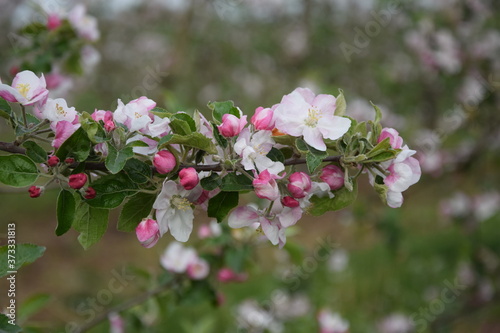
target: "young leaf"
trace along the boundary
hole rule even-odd
[[[119,174],[105,176],[98,179],[98,180],[91,184],[96,192],[96,198],[85,201],[92,207],[109,209],[118,207],[122,203],[125,198],[134,194],[137,192],[137,185],[126,175],[122,173],[117,173]]]
[[[232,209],[238,205],[239,198],[239,194],[236,192],[225,192],[223,191],[218,194],[210,199],[209,199],[207,215],[210,217],[216,218],[219,223],[223,221],[224,219]]]
[[[68,157],[72,157],[81,162],[85,160],[89,156],[91,143],[84,129],[80,127],[60,146],[55,155],[62,161]]]
[[[184,121],[189,125],[190,131],[191,132],[195,132],[196,130],[196,124],[194,120],[189,114],[182,112],[178,112],[171,117],[171,121],[175,119],[179,119]]]
[[[336,102],[336,108],[334,114],[337,116],[344,116],[346,111],[346,101],[342,90],[340,89],[339,88],[340,93],[338,97],[337,95]]]
[[[24,187],[30,185],[36,181],[38,177],[38,172],[36,164],[29,158],[23,155],[17,154],[13,154],[15,155],[0,156],[0,182],[7,185],[15,187]]]
[[[213,173],[209,176],[201,179],[200,184],[204,190],[210,191],[214,190],[220,186],[221,184],[221,179],[219,175],[215,173]]]
[[[13,325],[10,323],[12,319],[11,319],[5,315],[0,313],[0,331],[3,333],[18,333],[22,331],[22,328],[15,324]]]
[[[36,163],[46,163],[47,161],[47,153],[43,148],[33,141],[27,141],[23,143],[23,145],[26,149],[26,155],[30,158]]]
[[[134,156],[133,147],[125,147],[121,150],[117,150],[113,145],[108,143],[108,155],[106,159],[105,164],[109,171],[113,174],[120,172],[124,167],[128,159]]]
[[[380,124],[380,122],[382,118],[382,113],[380,109],[376,105],[371,102],[370,103],[373,107],[375,111],[376,115],[375,114],[374,124],[376,125]]]
[[[216,154],[217,152],[216,148],[212,141],[208,138],[199,132],[195,132],[188,135],[183,136],[175,134],[170,136],[168,140],[161,140],[162,145],[159,144],[160,150],[164,144],[180,144],[194,148],[200,149],[205,151],[211,154]]]
[[[315,195],[310,200],[312,204],[308,210],[311,215],[316,216],[320,216],[329,211],[334,211],[342,209],[348,206],[355,201],[358,192],[357,185],[356,181],[354,181],[353,190],[351,191],[344,187],[334,192],[335,197],[331,198],[327,196],[321,197],[321,198]]]
[[[89,206],[86,202],[82,201],[78,207],[75,214],[74,229],[80,233],[78,240],[84,249],[88,249],[92,245],[99,241],[104,234],[107,228],[108,222],[109,210],[96,208]]]
[[[327,154],[321,155],[321,156],[313,154],[310,152],[308,152],[306,156],[306,162],[308,170],[310,174],[314,173],[314,172],[321,164],[323,160],[323,159],[327,157]]]
[[[213,111],[212,113],[213,119],[219,123],[223,122],[222,121],[222,118],[224,114],[231,114],[239,118],[240,116],[240,111],[234,106],[234,102],[232,101],[226,101],[222,102],[210,102],[207,106]]]
[[[137,226],[143,218],[147,217],[151,211],[153,205],[157,195],[145,193],[139,193],[129,198],[125,204],[122,209],[119,217],[117,229],[124,232],[130,232],[134,231]]]
[[[7,275],[9,271],[16,271],[24,265],[32,263],[44,254],[46,248],[42,246],[38,246],[33,244],[16,244],[15,255],[15,263],[9,262],[8,259],[8,254],[12,254],[8,250],[8,245],[0,246],[0,278],[1,278]]]
[[[57,227],[55,231],[56,235],[60,236],[67,232],[71,227],[73,223],[74,218],[76,209],[76,204],[75,199],[73,195],[74,194],[67,190],[61,190],[58,197],[57,202]]]
[[[279,162],[284,163],[285,159],[285,158],[282,152],[279,150],[273,147],[269,152],[267,155],[268,158],[275,162]]]
[[[171,128],[173,133],[183,136],[189,135],[193,132],[188,122],[182,119],[176,118],[171,118],[171,122],[169,124],[170,128]]]
[[[49,294],[37,294],[33,296],[23,301],[23,302],[19,308],[19,314],[17,319],[19,322],[23,322],[32,315],[40,310],[50,301],[51,297]]]

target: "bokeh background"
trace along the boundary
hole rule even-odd
[[[127,101],[145,95],[169,110],[191,112],[196,109],[208,115],[207,101],[231,99],[249,116],[258,106],[270,107],[296,87],[309,87],[317,93],[337,94],[342,88],[347,100],[347,114],[355,118],[370,119],[374,116],[369,100],[380,106],[384,113],[383,125],[397,128],[411,148],[417,149],[423,172],[421,181],[405,193],[405,202],[399,210],[384,207],[366,179],[361,182],[358,200],[352,207],[317,218],[303,217],[284,251],[264,242],[256,245],[247,283],[216,285],[226,301],[216,308],[201,299],[174,306],[174,300],[166,297],[163,303],[152,301],[132,311],[134,319],[152,324],[138,332],[320,332],[317,317],[321,310],[336,313],[349,323],[350,332],[500,332],[500,175],[498,171],[500,142],[500,13],[497,0],[378,1],[374,0],[173,0],[82,1],[56,0],[43,4],[67,10],[77,3],[86,3],[89,13],[97,18],[101,35],[93,53],[84,57],[83,76],[73,77],[62,93],[78,111],[114,110],[118,98]],[[7,223],[16,222],[18,243],[30,242],[48,247],[43,258],[21,269],[18,275],[18,299],[21,304],[50,299],[38,313],[19,319],[40,332],[63,332],[67,322],[82,322],[86,317],[77,311],[78,305],[106,288],[113,274],[127,267],[137,277],[120,292],[114,295],[110,306],[124,301],[147,288],[149,277],[160,273],[159,258],[171,237],[164,237],[153,249],[142,249],[133,234],[119,233],[112,222],[103,240],[85,252],[77,242],[74,230],[59,238],[54,235],[56,191],[49,191],[36,200],[29,198],[25,190],[14,190],[1,186],[0,190],[1,234],[5,235]],[[0,0],[0,76],[8,83],[11,68],[20,64],[13,39],[18,28],[43,16],[33,1]],[[14,140],[6,125],[1,124],[0,140]],[[107,322],[90,332],[109,332]],[[209,221],[201,213],[195,220],[196,226]]]

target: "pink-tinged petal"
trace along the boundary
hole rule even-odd
[[[143,247],[150,248],[156,244],[160,237],[159,226],[156,220],[150,219],[143,219],[136,228],[136,235],[139,241]]]
[[[80,124],[75,125],[70,122],[66,121],[60,121],[56,123],[55,134],[55,138],[53,142],[52,141],[52,146],[57,149],[61,146],[63,142],[67,140],[80,126]]]
[[[401,192],[389,191],[387,192],[387,196],[386,198],[388,206],[392,208],[400,208],[404,200]]]
[[[279,242],[279,230],[280,232],[278,225],[275,223],[273,223],[267,219],[261,216],[260,220],[260,224],[264,233],[269,240],[270,240],[273,245],[277,245]]]
[[[4,84],[0,84],[0,96],[4,99],[9,102],[19,102],[21,103],[26,100],[17,90],[8,85]]]
[[[156,219],[158,222],[160,234],[160,238],[161,237],[166,233],[168,232],[168,222],[169,218],[173,215],[173,210],[169,209],[157,209],[156,212]]]
[[[333,95],[320,94],[315,97],[311,104],[320,110],[321,110],[321,114],[326,115],[326,114],[331,115],[333,115],[335,111],[336,107],[336,99]]]
[[[316,149],[322,151],[326,151],[326,146],[323,140],[323,137],[321,133],[318,129],[309,127],[310,126],[305,126],[303,131],[304,141],[311,146]]]
[[[170,230],[170,232],[175,239],[180,242],[185,242],[188,240],[191,233],[193,229],[193,224],[194,214],[192,208],[187,208],[186,210],[182,210],[174,209],[174,215],[169,219],[168,223]]]
[[[297,93],[309,104],[315,105],[313,103],[313,102],[315,98],[315,94],[314,93],[311,89],[307,88],[303,88],[299,87],[300,88],[296,88],[292,93]]]
[[[412,185],[416,183],[420,180],[421,174],[421,170],[419,161],[415,158],[411,157],[409,157],[406,161],[412,170],[412,177],[410,181]]]
[[[295,224],[302,216],[302,209],[299,207],[292,208],[288,207],[284,207],[282,211],[278,216],[280,223],[283,228],[286,228],[291,226]]]
[[[207,277],[209,273],[210,269],[208,262],[203,259],[198,257],[194,262],[188,265],[187,269],[187,273],[190,278],[194,280],[201,280]]]
[[[256,209],[252,207],[248,206],[240,206],[231,212],[228,218],[228,225],[232,228],[240,228],[249,226],[259,221],[259,216]]]
[[[328,117],[323,117],[319,120],[318,124],[318,128],[321,132],[324,138],[335,140],[343,136],[349,129],[351,125],[351,120],[347,118],[337,116],[333,116],[332,118]]]

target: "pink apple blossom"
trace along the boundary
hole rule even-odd
[[[144,218],[135,229],[137,237],[139,241],[143,247],[150,248],[154,246],[158,241],[160,237],[160,233],[159,228],[157,221],[149,218]]]
[[[351,121],[347,118],[335,116],[336,100],[335,96],[321,94],[316,96],[309,88],[297,88],[291,93],[283,97],[281,102],[274,111],[275,125],[278,130],[286,134],[297,137],[303,136],[306,143],[318,150],[325,151],[326,146],[323,139],[328,139],[335,140],[343,136],[350,128]]]
[[[59,15],[55,13],[52,13],[48,15],[47,22],[46,27],[47,25],[48,30],[54,30],[58,28],[62,23],[62,21]]]
[[[179,179],[180,183],[186,190],[190,190],[197,186],[199,182],[199,177],[197,172],[194,168],[190,167],[191,168],[186,168],[182,169],[179,173]]]
[[[286,196],[281,199],[281,203],[284,207],[288,207],[293,208],[300,206],[300,204],[297,200],[290,196]]]
[[[75,29],[77,31],[78,35],[90,41],[95,41],[99,39],[100,35],[97,24],[97,19],[94,17],[86,14],[86,7],[82,4],[77,4],[68,14],[68,19],[71,24]]]
[[[275,179],[279,179],[284,178],[273,174],[272,174],[267,170],[262,171],[257,177],[257,173],[252,183],[254,188],[255,194],[260,198],[267,199],[273,201],[279,198],[280,194],[278,186]]]
[[[247,123],[247,116],[242,116],[239,118],[234,115],[230,114],[224,114],[222,118],[222,124],[217,126],[221,135],[225,137],[233,137],[238,135],[242,131],[244,127]]]
[[[331,190],[337,190],[343,187],[344,185],[344,172],[339,166],[331,164],[326,166],[321,170],[320,177],[321,180],[329,185]]]
[[[201,258],[197,257],[194,261],[189,264],[187,268],[187,276],[193,280],[201,280],[207,277],[209,273],[210,269],[209,265],[207,261]]]
[[[159,143],[155,140],[143,135],[139,134],[137,134],[128,139],[126,142],[128,144],[135,141],[141,141],[147,144],[147,146],[134,146],[133,148],[133,152],[137,154],[144,155],[146,156],[154,154],[158,151],[157,147]]]
[[[116,122],[124,124],[130,131],[136,131],[143,130],[147,129],[148,125],[154,121],[151,119],[149,111],[153,109],[156,105],[156,103],[144,96],[139,98],[131,101],[125,105],[119,98],[118,102],[118,106],[113,115]]]
[[[244,282],[248,278],[247,274],[243,273],[237,273],[232,270],[232,269],[225,267],[220,269],[217,273],[217,277],[218,281],[225,283],[232,282]]]
[[[173,241],[175,242],[171,242],[160,258],[160,262],[163,268],[167,270],[172,272],[181,274],[186,272],[189,266],[196,261],[198,257],[196,251],[192,248],[184,246],[178,242]]]
[[[54,167],[58,165],[60,161],[60,160],[57,156],[53,155],[54,156],[50,156],[47,161],[47,165],[51,167]]]
[[[108,133],[116,128],[116,126],[113,119],[113,112],[109,111],[101,110],[97,110],[97,108],[91,115],[92,119],[96,121],[97,122],[102,121],[104,124],[104,128]]]
[[[52,146],[57,149],[58,148],[78,129],[81,125],[78,123],[75,124],[68,121],[63,120],[61,121],[56,122],[58,123],[53,123],[52,122],[51,127],[55,132],[55,137],[52,143]]]
[[[31,198],[36,198],[40,196],[44,191],[45,188],[42,186],[31,186],[28,190],[29,193]]]
[[[39,79],[33,72],[26,70],[16,74],[12,82],[12,86],[4,84],[0,81],[0,97],[9,102],[16,102],[26,106],[35,104],[36,102],[43,101],[46,99],[49,92],[46,88],[46,82],[43,73]]]
[[[320,333],[349,333],[349,322],[344,319],[337,313],[326,309],[322,309],[318,314],[317,318],[320,328]]]
[[[87,187],[84,192],[84,198],[88,200],[93,199],[95,198],[97,193],[95,189],[92,187]]]
[[[383,128],[377,142],[378,143],[382,141],[387,138],[389,138],[391,147],[394,149],[399,149],[402,147],[403,143],[403,139],[399,135],[398,131],[392,128]]]
[[[74,107],[68,107],[67,102],[63,98],[59,98],[55,99],[48,98],[45,104],[41,109],[41,113],[43,118],[48,120],[53,123],[61,121],[67,121],[73,123],[78,116],[78,114]]]
[[[68,179],[68,184],[71,188],[75,189],[79,189],[83,187],[87,181],[88,179],[87,175],[84,173],[77,173],[79,174],[74,174],[69,176]]]
[[[273,130],[275,126],[274,115],[274,111],[278,105],[276,103],[272,108],[268,108],[258,107],[255,112],[251,119],[251,122],[254,126],[256,130]]]
[[[304,198],[311,189],[312,184],[309,175],[303,172],[295,172],[289,176],[289,183],[287,186],[289,192],[291,193],[292,197],[300,199],[300,198]]]
[[[175,168],[177,164],[175,156],[169,151],[167,150],[160,150],[160,151],[156,153],[153,159],[153,164],[155,167],[158,173],[162,174],[166,174],[170,172]]]

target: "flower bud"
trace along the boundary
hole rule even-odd
[[[153,164],[155,167],[158,173],[162,174],[166,174],[170,172],[174,169],[176,165],[176,161],[175,157],[170,151],[166,150],[160,150],[160,151],[156,153],[153,160]]]
[[[150,248],[154,246],[157,242],[159,240],[160,236],[159,226],[156,220],[144,218],[139,224],[136,228],[136,234],[138,239],[142,246],[146,248]]]
[[[44,187],[35,186],[31,186],[28,190],[29,194],[31,198],[36,198],[40,196],[44,191]]]
[[[97,122],[102,120],[104,124],[104,128],[108,133],[116,128],[116,126],[113,119],[113,112],[109,111],[100,110],[96,110],[92,113],[91,118]]]
[[[190,190],[194,188],[199,183],[199,179],[198,174],[194,168],[190,167],[191,168],[186,168],[182,169],[179,173],[180,183],[186,190]]]
[[[56,156],[50,156],[47,161],[47,163],[50,167],[54,167],[58,165],[60,161],[60,159]]]
[[[252,183],[256,194],[259,198],[267,199],[273,201],[279,198],[280,194],[278,186],[275,179],[281,177],[271,174],[267,169],[262,172],[254,179]]]
[[[231,114],[224,114],[222,118],[222,125],[217,126],[221,135],[225,137],[233,137],[238,135],[242,130],[247,123],[247,116],[243,116],[239,118]]]
[[[70,174],[68,183],[71,188],[75,189],[79,189],[83,187],[87,181],[87,175],[84,173],[80,173],[78,174],[71,175]]]
[[[47,29],[50,30],[54,30],[61,26],[62,22],[60,18],[57,14],[53,13],[51,14],[49,14],[47,22]]]
[[[191,279],[196,280],[200,280],[205,278],[208,276],[210,268],[208,262],[203,259],[198,257],[196,260],[189,264],[187,268],[187,274]]]
[[[273,130],[274,128],[274,121],[273,116],[274,114],[273,109],[260,107],[255,110],[255,114],[251,117],[251,122],[257,130]]]
[[[84,198],[90,200],[90,199],[94,199],[96,196],[96,191],[92,187],[88,187],[85,189],[85,193]]]
[[[296,172],[291,174],[289,178],[289,183],[287,187],[293,198],[301,198],[305,197],[310,190],[312,185],[309,175],[303,172]]]
[[[63,161],[67,164],[71,164],[75,163],[75,159],[73,158],[67,158]]]
[[[232,270],[229,268],[223,268],[218,271],[217,275],[217,279],[221,282],[225,283],[230,282],[242,282],[246,280],[247,278],[247,274],[243,273],[237,273]]]
[[[344,186],[344,173],[342,169],[338,166],[331,164],[332,165],[328,165],[323,168],[320,174],[320,178],[321,180],[329,185],[331,190],[335,190],[339,189]]]
[[[403,143],[403,139],[399,136],[399,132],[392,128],[383,128],[377,142],[378,143],[382,141],[387,138],[389,138],[391,147],[394,149],[400,149]]]
[[[298,201],[290,196],[286,196],[281,199],[281,202],[284,207],[288,207],[293,208],[297,207],[301,204]]]

